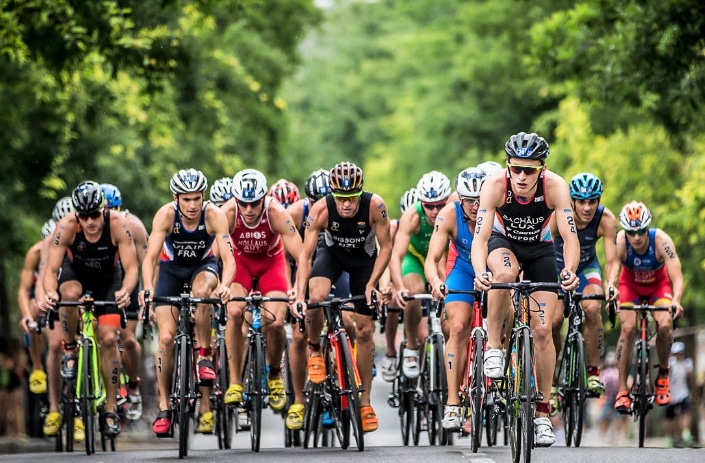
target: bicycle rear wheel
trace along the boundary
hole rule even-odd
[[[472,423],[471,446],[472,453],[477,453],[481,443],[483,427],[482,425],[485,390],[485,378],[483,369],[484,357],[483,347],[484,339],[481,331],[476,330],[473,339],[473,370],[470,390],[472,399],[471,404]]]
[[[192,364],[193,360],[191,346],[189,340],[186,336],[182,336],[179,340],[178,345],[178,363],[177,367],[178,375],[178,411],[179,433],[179,458],[183,458],[188,455],[189,426],[190,422],[189,416],[190,406],[189,402],[192,389],[191,381],[193,368]]]
[[[344,383],[343,386],[344,394],[342,404],[342,410],[347,412],[352,433],[356,441],[358,451],[364,451],[364,438],[362,428],[360,397],[360,392],[355,373],[355,364],[351,352],[351,345],[346,332],[338,332],[337,339],[339,348],[340,376]]]

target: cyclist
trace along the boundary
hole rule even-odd
[[[491,177],[500,172],[504,171],[502,165],[497,162],[493,161],[486,161],[476,165],[477,169],[484,171],[486,177]]]
[[[598,177],[590,173],[578,173],[568,182],[576,227],[580,244],[580,261],[577,271],[579,282],[578,290],[584,294],[609,294],[610,290],[614,290],[614,301],[618,298],[616,284],[619,274],[619,263],[616,251],[617,219],[611,211],[600,203],[604,185]],[[587,356],[587,389],[591,394],[599,397],[604,391],[604,387],[599,378],[600,373],[599,362],[604,340],[600,300],[586,300],[581,303],[585,314],[584,336]],[[557,356],[560,351],[562,342],[561,331],[563,323],[563,301],[558,301],[553,312],[553,340]],[[551,231],[554,236],[554,246],[558,271],[565,267],[563,256],[563,240],[554,220],[551,225]],[[603,242],[606,262],[605,269],[606,277],[603,283],[600,264],[597,257],[596,246],[601,237]],[[551,413],[558,412],[557,390],[554,384],[551,391]]]
[[[154,216],[148,247],[142,266],[143,288],[156,296],[179,296],[185,283],[190,283],[193,296],[199,298],[219,297],[226,302],[230,295],[229,283],[235,272],[235,267],[226,216],[221,209],[204,201],[208,181],[201,171],[193,169],[179,171],[172,176],[170,183],[173,201],[162,206]],[[159,344],[155,356],[159,394],[159,412],[152,427],[157,437],[170,437],[173,418],[169,400],[173,368],[174,338],[177,328],[178,308],[163,304],[154,304],[154,313],[159,330]],[[195,335],[199,348],[197,359],[197,374],[200,384],[206,387],[211,385],[216,376],[211,357],[211,331],[213,316],[212,305],[199,305],[195,314]],[[201,404],[198,431],[204,433],[212,432],[213,418],[209,400],[202,400]],[[231,251],[219,253],[223,263],[223,278],[220,282],[218,264],[212,248],[216,244],[218,249]],[[157,289],[153,290],[157,265],[159,270]]]
[[[142,415],[142,399],[140,389],[139,367],[141,362],[142,350],[136,336],[136,330],[138,322],[138,316],[140,309],[138,300],[139,286],[138,284],[130,295],[130,304],[125,310],[127,321],[127,328],[121,332],[121,340],[123,348],[123,362],[128,378],[127,390],[128,394],[128,401],[127,418],[133,421],[140,419]],[[128,223],[130,232],[134,242],[139,266],[143,261],[148,245],[149,236],[145,226],[141,219],[127,210],[121,211],[123,202],[120,190],[114,184],[102,183],[101,187],[105,200],[105,206],[110,210],[122,214]]]
[[[232,177],[223,177],[213,182],[212,187],[211,185],[209,196],[210,202],[219,207],[222,207],[232,196]]]
[[[246,296],[255,288],[268,297],[286,297],[292,285],[287,280],[285,250],[292,256],[298,257],[301,252],[302,242],[291,216],[279,202],[267,195],[267,180],[263,173],[254,169],[244,169],[233,177],[233,197],[223,208],[228,219],[230,235],[234,244],[234,255],[237,271],[231,285],[231,293],[236,296]],[[266,342],[269,371],[268,383],[269,393],[269,406],[275,411],[281,411],[286,404],[286,393],[281,374],[281,362],[286,340],[284,321],[287,311],[287,304],[283,302],[268,302],[262,313],[262,325]],[[230,384],[225,395],[225,404],[241,402],[243,389],[241,374],[246,344],[243,329],[244,302],[230,302],[228,306],[228,322],[226,330],[226,343],[230,365]],[[258,288],[252,287],[256,279]]]
[[[114,214],[104,208],[105,201],[99,184],[92,181],[84,181],[73,190],[72,198],[76,213],[67,215],[58,223],[50,248],[46,271],[43,276],[43,284],[46,295],[45,306],[53,306],[60,301],[77,301],[89,291],[96,300],[115,300],[117,307],[95,308],[95,314],[98,322],[97,335],[100,348],[102,373],[106,390],[105,415],[102,432],[108,436],[117,436],[121,431],[116,402],[119,381],[120,359],[117,343],[117,332],[121,326],[122,309],[130,304],[130,294],[137,285],[138,275],[138,266],[135,248],[127,220],[120,214]],[[61,363],[61,376],[75,379],[78,366],[76,336],[79,313],[72,308],[61,307],[59,311],[64,338],[64,356]],[[124,269],[124,275],[117,261],[119,257]]]
[[[287,412],[286,425],[288,429],[297,430],[303,427],[305,404],[304,388],[307,374],[307,341],[306,332],[302,333],[297,329],[292,329],[292,341],[289,352],[293,383],[294,401]],[[292,204],[287,210],[292,216],[301,237],[305,237],[304,219],[308,216],[313,204],[330,193],[329,170],[319,169],[309,175],[304,188],[306,197]],[[338,297],[348,297],[350,293],[349,282],[349,275],[344,271],[336,282],[334,294]],[[295,260],[292,266],[292,274],[296,272],[297,266]],[[323,232],[319,236],[319,241],[323,239]],[[347,324],[347,316],[343,319]]]
[[[460,290],[472,290],[475,276],[470,259],[470,253],[479,205],[480,190],[486,176],[483,170],[471,167],[461,171],[456,180],[456,191],[459,196],[459,201],[449,203],[437,216],[424,267],[426,279],[431,283],[433,296],[437,298],[445,297],[445,310],[450,326],[449,336],[445,345],[445,363],[448,392],[448,401],[445,405],[442,427],[450,431],[460,431],[459,389],[462,381],[461,375],[463,368],[467,361],[467,344],[473,320],[473,307],[474,299],[471,295],[459,294],[444,295],[440,287],[443,283],[450,288]],[[447,249],[449,254],[446,265],[446,280],[438,273]]]
[[[564,268],[560,272],[563,290],[574,290],[579,283],[575,273],[579,260],[580,248],[571,207],[569,191],[565,180],[545,167],[545,161],[549,153],[548,143],[537,134],[521,132],[511,136],[505,145],[508,168],[503,175],[495,175],[485,180],[472,248],[472,263],[476,274],[475,289],[483,291],[490,290],[492,281],[506,283],[515,281],[522,271],[525,279],[537,282],[556,282],[555,258],[549,221],[555,210],[557,226],[564,241]],[[533,292],[531,324],[537,354],[535,361],[538,389],[543,398],[537,405],[534,425],[536,446],[550,446],[556,441],[549,415],[549,395],[556,359],[551,330],[552,326],[551,316],[557,300],[556,291]],[[511,326],[512,317],[510,291],[495,290],[488,293],[488,338],[484,369],[486,376],[492,379],[499,379],[503,376],[502,326]]]
[[[386,352],[381,364],[382,378],[387,382],[393,382],[397,375],[397,360],[396,339],[399,322],[399,318],[396,314],[395,310],[400,312],[401,309],[394,300],[394,286],[391,281],[389,267],[380,280],[380,291],[384,297],[388,301],[390,312],[394,315],[386,317],[385,330]],[[419,200],[416,188],[412,187],[401,195],[400,204],[400,210],[402,214]],[[390,221],[390,232],[393,243],[399,226],[400,219],[395,219]]]
[[[450,181],[446,175],[437,171],[432,171],[423,175],[416,186],[418,201],[402,215],[395,238],[390,267],[390,275],[395,288],[395,301],[404,311],[404,326],[406,338],[406,346],[403,353],[402,370],[406,377],[412,379],[417,378],[419,374],[419,341],[426,337],[427,325],[419,323],[423,316],[420,301],[404,301],[403,296],[409,293],[414,294],[425,293],[424,263],[436,218],[451,194]]]
[[[42,363],[43,338],[35,330],[30,328],[39,314],[39,310],[35,296],[35,288],[38,276],[38,271],[41,258],[41,249],[47,237],[53,233],[57,223],[51,218],[43,225],[41,232],[42,239],[31,246],[26,254],[20,280],[18,292],[18,302],[22,317],[20,325],[27,335],[29,356],[32,364],[32,371],[28,379],[30,392],[34,394],[44,394],[47,389],[47,376]]]
[[[362,169],[356,165],[347,161],[336,164],[329,173],[331,193],[313,206],[304,224],[306,229],[303,251],[299,261],[296,302],[306,307],[303,299],[308,285],[310,302],[315,303],[327,299],[333,282],[346,270],[350,276],[351,295],[366,295],[366,301],[355,301],[355,338],[358,346],[356,359],[363,390],[360,398],[362,427],[364,432],[374,432],[378,426],[378,419],[370,403],[374,349],[372,316],[371,301],[372,294],[389,262],[392,247],[387,210],[384,202],[380,196],[363,190],[364,179]],[[316,309],[306,314],[309,343],[308,375],[313,383],[322,383],[325,379],[325,365],[320,348],[319,338],[323,324],[321,309]],[[319,233],[325,231],[324,242],[317,248]],[[297,317],[296,303],[292,307],[292,314]],[[315,260],[312,267],[311,260],[315,251]]]
[[[617,234],[617,252],[622,268],[619,279],[619,306],[632,306],[646,299],[655,305],[676,306],[675,318],[680,318],[684,312],[680,302],[684,291],[684,282],[680,262],[674,242],[666,232],[659,228],[649,228],[652,218],[650,211],[642,202],[632,201],[623,207],[619,216],[619,222],[623,230]],[[614,408],[623,413],[629,413],[631,406],[627,385],[636,331],[636,313],[629,311],[618,311],[621,328],[620,336],[617,346],[617,354],[619,373],[619,391]],[[654,311],[652,315],[657,325],[656,344],[659,361],[659,367],[655,390],[655,402],[663,407],[670,402],[670,391],[668,361],[669,357],[669,347],[672,340],[672,316],[670,311]]]
[[[300,193],[298,187],[294,183],[282,178],[272,185],[268,191],[267,195],[274,198],[285,208],[287,208],[301,199]]]
[[[60,368],[63,351],[62,343],[63,335],[60,330],[45,330],[48,343],[46,359],[46,368],[49,405],[49,412],[45,418],[43,428],[44,435],[48,437],[55,436],[58,432],[61,421],[61,415],[59,411],[59,405],[61,394],[61,383]],[[43,241],[40,251],[40,260],[37,271],[36,283],[34,287],[35,300],[41,316],[47,308],[45,305],[46,296],[42,282],[46,268],[50,246],[54,234],[53,230]],[[64,217],[75,212],[71,197],[67,196],[58,200],[52,212],[52,219],[57,223]],[[83,423],[77,418],[75,438],[77,442],[81,442],[84,437]]]

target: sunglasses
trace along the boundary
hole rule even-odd
[[[79,220],[82,220],[95,219],[99,218],[102,214],[102,211],[98,210],[90,213],[77,213]]]
[[[445,205],[445,203],[438,203],[434,204],[426,203],[422,203],[423,208],[427,209],[428,210],[438,210],[440,211]]]
[[[473,206],[479,206],[480,202],[479,198],[466,197],[462,197],[460,198],[462,202],[467,201]]]
[[[625,233],[630,236],[640,236],[644,234],[649,230],[645,228],[641,228],[643,229],[633,230],[625,230]]]
[[[338,201],[342,202],[349,201],[354,201],[362,195],[362,191],[357,193],[351,194],[345,194],[331,193],[334,198]]]
[[[264,199],[260,199],[255,201],[249,202],[245,202],[240,200],[236,200],[237,203],[240,208],[244,209],[248,207],[248,206],[254,209],[260,206]]]
[[[528,166],[512,164],[507,161],[507,165],[511,173],[518,175],[523,172],[527,175],[532,175],[537,173],[543,169],[543,165],[535,166]]]

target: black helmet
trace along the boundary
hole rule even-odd
[[[529,133],[519,132],[509,138],[505,145],[505,152],[508,158],[515,158],[539,160],[543,163],[549,154],[549,145],[544,139],[535,133]]]
[[[88,214],[102,209],[104,205],[104,199],[101,187],[97,182],[91,181],[85,181],[78,185],[73,192],[72,199],[76,212]]]

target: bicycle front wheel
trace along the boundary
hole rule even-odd
[[[261,441],[262,411],[264,397],[263,384],[266,380],[266,376],[263,340],[258,332],[253,338],[251,342],[249,355],[250,361],[248,371],[248,399],[250,404],[251,418],[250,434],[251,440],[251,449],[255,452],[259,452]]]
[[[232,434],[234,423],[234,413],[233,408],[225,404],[224,400],[225,392],[229,386],[229,367],[227,357],[227,353],[224,339],[217,340],[217,360],[216,364],[218,369],[216,400],[215,406],[216,412],[216,424],[219,448],[222,449],[231,449]]]
[[[189,417],[190,405],[191,382],[193,366],[192,350],[189,340],[186,336],[182,336],[179,341],[178,346],[178,377],[179,381],[178,408],[179,432],[179,458],[183,458],[188,455],[189,425],[190,421]]]
[[[342,387],[344,391],[342,406],[343,413],[348,415],[350,426],[352,429],[352,433],[356,441],[358,451],[364,451],[364,438],[362,429],[360,397],[360,390],[356,378],[355,371],[356,367],[352,355],[350,342],[346,332],[340,332],[337,336],[340,357],[339,362],[340,367],[339,371]]]
[[[646,416],[651,403],[648,401],[650,380],[649,375],[649,368],[648,349],[645,341],[640,341],[637,350],[637,373],[639,376],[639,382],[637,404],[636,408],[638,415],[639,426],[638,435],[638,447],[644,448],[646,425]]]
[[[581,442],[584,422],[586,390],[586,369],[584,347],[583,339],[581,335],[571,337],[570,344],[570,355],[568,359],[568,370],[566,390],[564,397],[564,414],[566,437],[566,445],[571,446],[571,440],[575,447],[579,447]]]
[[[441,335],[434,334],[432,338],[431,349],[427,364],[428,392],[426,399],[428,406],[428,434],[430,445],[448,445],[449,433],[442,428],[443,410],[447,397],[447,388],[446,375],[444,361],[444,343]]]
[[[483,425],[482,426],[485,391],[485,378],[483,369],[484,357],[483,347],[484,339],[481,330],[476,330],[472,340],[473,344],[473,368],[471,384],[471,392],[472,400],[471,404],[472,422],[471,449],[473,453],[477,452],[481,444]]]
[[[80,396],[80,404],[84,422],[85,436],[85,448],[87,456],[95,453],[95,412],[93,400],[94,395],[92,386],[95,373],[93,370],[92,363],[88,357],[92,351],[93,342],[89,339],[85,339],[82,343],[81,350],[79,354],[79,368],[81,385]]]

